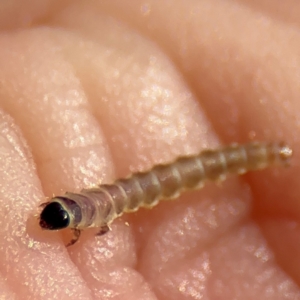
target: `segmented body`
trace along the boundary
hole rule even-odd
[[[244,145],[233,144],[226,147],[214,150],[204,150],[200,154],[192,156],[181,157],[171,163],[163,165],[156,165],[150,171],[136,173],[125,179],[120,179],[111,184],[104,184],[88,189],[84,189],[79,193],[66,193],[65,195],[52,198],[49,202],[45,203],[45,207],[51,203],[58,202],[68,214],[70,218],[70,222],[66,227],[72,228],[80,230],[92,227],[104,228],[103,233],[109,224],[116,218],[126,212],[131,212],[135,211],[140,207],[145,207],[150,208],[154,206],[162,199],[169,199],[178,197],[183,190],[201,188],[206,181],[222,181],[230,174],[242,174],[248,171],[254,170],[263,169],[272,165],[287,165],[292,154],[292,150],[286,145],[282,143],[275,143],[254,142]],[[47,227],[43,222],[43,218],[41,213],[41,227],[48,229],[58,229]]]

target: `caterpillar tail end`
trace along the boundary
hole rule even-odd
[[[279,146],[278,157],[282,165],[287,167],[290,166],[290,159],[291,159],[293,155],[293,151],[291,147],[284,143],[280,143]]]

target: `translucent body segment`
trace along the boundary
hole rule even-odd
[[[110,185],[106,184],[108,185],[101,185],[101,188],[106,191],[107,195],[110,195],[111,199],[109,200],[112,201],[114,203],[115,211],[116,214],[119,215],[123,213],[125,208],[128,195],[123,188],[117,185],[118,184]]]
[[[199,163],[201,162],[203,166],[204,176],[205,179],[215,181],[225,179],[224,175],[228,172],[227,167],[227,163],[224,157],[223,152],[211,150],[205,150],[200,154],[199,159]]]
[[[182,181],[182,185],[186,187],[188,189],[193,189],[200,188],[203,186],[205,178],[205,171],[202,163],[200,158],[198,157],[190,156],[192,157],[182,157],[177,160],[177,163],[181,166],[179,170],[181,177]]]
[[[242,174],[248,171],[262,169],[274,165],[280,165],[285,166],[289,164],[289,160],[292,155],[292,150],[286,145],[282,143],[273,143],[254,142],[244,145],[233,144],[223,148],[214,150],[204,150],[200,154],[192,156],[182,157],[169,164],[155,166],[147,172],[137,173],[126,179],[119,179],[115,183],[107,185],[103,185],[90,189],[84,189],[78,194],[67,193],[61,197],[54,197],[45,206],[53,202],[58,202],[68,214],[70,221],[67,227],[81,230],[90,227],[102,227],[104,232],[109,224],[117,217],[123,213],[136,211],[140,207],[153,207],[161,200],[177,197],[183,191],[189,189],[201,188],[207,180],[218,181],[226,179],[228,174]],[[46,229],[54,229],[44,220],[40,220],[40,226]]]
[[[143,201],[143,191],[139,183],[136,179],[135,177],[125,179],[117,180],[116,183],[119,186],[123,189],[127,197],[124,204],[124,212],[131,211],[136,211],[140,206]]]
[[[178,194],[180,187],[181,183],[182,185],[181,175],[178,171],[175,165],[158,165],[158,166],[153,167],[152,172],[157,179],[160,185],[161,197],[166,198],[174,198]]]
[[[145,172],[141,173],[138,173],[132,176],[131,179],[136,182],[136,185],[139,185],[141,189],[142,193],[141,200],[139,204],[139,206],[150,207],[156,204],[158,200],[158,198],[161,194],[161,186],[156,176],[153,172]],[[129,197],[129,202],[131,202],[131,200]]]
[[[104,224],[109,223],[111,219],[113,219],[117,216],[114,203],[111,197],[104,189],[100,188],[94,188],[90,189],[85,189],[81,191],[81,195],[86,196],[81,198],[79,203],[79,200],[77,203],[79,207],[84,207],[84,211],[82,213],[82,219],[80,223],[76,227],[80,229],[90,227],[100,227]]]
[[[230,147],[224,148],[223,153],[224,159],[226,162],[227,173],[240,174],[244,174],[247,170],[247,164],[252,165],[256,162],[251,162],[251,158],[250,160],[249,157],[248,152],[250,153],[251,151],[250,146],[248,151],[246,152],[244,148],[239,147],[239,145],[234,145]]]

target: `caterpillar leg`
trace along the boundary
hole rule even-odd
[[[96,236],[100,236],[105,234],[106,233],[112,229],[107,225],[105,225],[101,227],[100,230],[96,235]]]
[[[66,246],[68,247],[75,244],[78,240],[81,234],[81,230],[74,228],[75,229],[71,229],[73,234],[73,238],[70,241]]]

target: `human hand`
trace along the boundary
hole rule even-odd
[[[2,23],[0,67],[1,93],[1,190],[0,211],[1,215],[0,280],[1,299],[223,299],[299,299],[299,214],[297,173],[299,140],[298,135],[299,54],[298,5],[295,1],[288,6],[272,1],[147,1],[87,1],[83,4],[73,1],[33,1],[16,1],[0,10]],[[179,155],[195,153],[204,148],[235,142],[244,142],[250,140],[285,140],[295,149],[291,168],[266,170],[238,178],[230,178],[221,186],[210,184],[201,190],[182,195],[178,200],[165,202],[150,210],[141,209],[137,213],[125,216],[113,223],[111,232],[101,237],[95,237],[95,230],[85,231],[76,246],[65,248],[67,233],[41,231],[36,220],[27,222],[47,196],[75,190],[101,182],[109,182],[138,170],[145,170],[157,163],[170,161]]]

